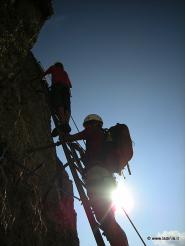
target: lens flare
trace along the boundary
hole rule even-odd
[[[116,213],[118,213],[122,211],[122,208],[124,208],[127,213],[128,211],[128,213],[132,211],[134,207],[134,202],[131,191],[130,190],[123,182],[119,181],[118,180],[117,186],[113,192],[112,193],[112,198],[113,206],[115,210]]]

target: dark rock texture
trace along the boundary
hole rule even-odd
[[[30,51],[44,22],[52,12],[51,1],[17,0],[11,1],[2,1],[0,12],[0,30],[1,34],[0,41],[0,245],[5,246],[30,246],[65,245],[74,246],[79,245],[76,228],[76,215],[73,204],[73,197],[68,194],[73,194],[72,184],[66,172],[58,162],[55,149],[51,148],[40,151],[29,152],[35,148],[52,143],[50,124],[50,113],[46,93],[46,89],[41,80],[41,76],[42,72],[36,60],[30,52]]]
[[[51,1],[49,0],[44,1],[38,0],[1,0],[0,13],[0,60],[1,58],[0,69],[1,73],[0,76],[0,80],[14,79],[21,70],[22,68],[22,64],[28,52],[32,47],[35,42],[39,32],[44,22],[52,13]]]

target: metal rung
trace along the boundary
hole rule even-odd
[[[80,179],[80,182],[82,186],[86,189],[86,186],[84,182]]]
[[[64,169],[69,166],[69,165],[68,161],[67,163],[63,165]]]

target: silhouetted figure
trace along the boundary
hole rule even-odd
[[[84,162],[86,166],[85,176],[85,180],[87,187],[87,191],[89,199],[95,213],[96,218],[100,224],[103,231],[109,242],[111,246],[128,246],[127,238],[125,233],[118,224],[115,219],[114,212],[112,206],[111,194],[116,185],[115,180],[111,171],[107,168],[105,163],[102,158],[102,147],[104,140],[104,136],[103,121],[100,116],[95,114],[91,114],[86,117],[83,124],[86,129],[76,134],[64,137],[64,142],[70,142],[78,140],[86,140],[86,150]]]
[[[60,122],[59,125],[60,130],[64,133],[68,133],[72,130],[71,129],[69,125],[69,121],[71,113],[71,106],[70,97],[71,95],[70,88],[72,88],[71,82],[66,71],[65,72],[64,67],[62,63],[58,62],[52,66],[47,69],[44,73],[43,76],[50,74],[52,75],[52,82],[50,96],[51,94],[51,103],[57,115]],[[52,136],[54,137],[58,135],[58,133],[57,129],[54,129],[53,133],[52,131]]]

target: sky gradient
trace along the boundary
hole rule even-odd
[[[43,27],[33,51],[37,59],[41,62],[45,69],[56,61],[62,61],[73,85],[72,92],[72,115],[81,131],[82,123],[85,116],[90,113],[98,113],[104,120],[104,127],[109,127],[118,122],[128,124],[134,143],[134,156],[130,163],[132,173],[131,177],[125,172],[126,179],[125,183],[131,188],[135,202],[135,208],[130,214],[146,242],[148,246],[158,245],[175,246],[185,245],[183,240],[157,242],[147,240],[148,236],[154,236],[165,231],[176,234],[185,232],[185,122],[185,1],[177,0],[118,0],[96,1],[54,0],[54,14]],[[77,200],[75,204],[78,215],[78,230],[81,246],[95,246],[96,244],[81,205]],[[127,234],[130,246],[141,246],[141,242],[126,218],[119,216],[118,221]],[[59,150],[59,156],[64,159],[63,152]],[[72,123],[71,123],[73,133],[77,131]]]

